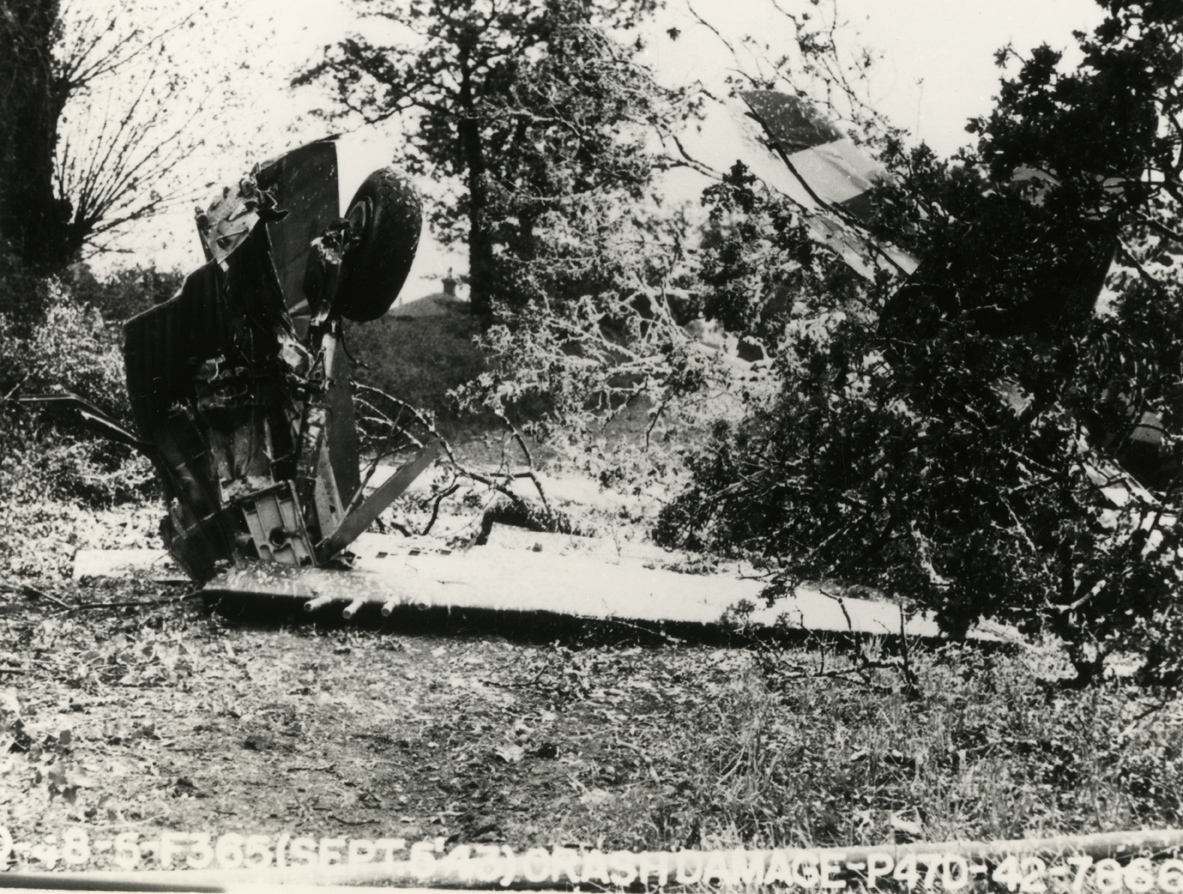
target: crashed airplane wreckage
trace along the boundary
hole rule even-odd
[[[403,285],[417,246],[421,216],[420,202],[409,185],[389,168],[372,174],[338,218],[335,144],[321,140],[267,163],[197,216],[208,263],[188,278],[178,295],[126,323],[127,380],[138,434],[128,432],[90,407],[80,406],[91,425],[149,455],[164,485],[169,512],[163,528],[168,551],[186,573],[210,591],[301,601],[307,611],[342,602],[349,619],[364,605],[381,607],[384,617],[401,604],[711,624],[739,600],[755,601],[764,587],[756,580],[740,590],[713,579],[700,594],[684,574],[672,582],[648,560],[643,573],[585,558],[538,556],[537,549],[480,561],[468,556],[421,555],[420,544],[395,547],[359,535],[433,460],[440,446],[433,443],[368,497],[361,484],[347,355],[338,349],[342,319],[367,322],[386,313]],[[1117,239],[1101,221],[1067,237],[1057,264],[1035,268],[1026,292],[1040,298],[999,312],[985,298],[991,284],[973,279],[967,253],[980,249],[980,236],[970,224],[944,255],[918,259],[867,234],[868,195],[884,171],[799,98],[762,90],[740,94],[745,110],[738,120],[753,173],[802,207],[810,234],[867,279],[887,265],[901,284],[883,310],[879,325],[916,341],[935,335],[944,319],[968,311],[985,332],[1041,332],[1093,312]],[[897,607],[844,599],[841,623],[818,614],[832,601],[814,593],[814,599],[789,600],[758,618],[763,625],[795,612],[804,628],[899,633]],[[1118,457],[1136,477],[1149,476],[1161,458],[1155,419],[1141,419],[1129,441],[1144,447],[1142,469],[1132,451]],[[1005,217],[1025,210],[998,202],[992,229],[1006,235]],[[937,636],[933,621],[920,618],[907,622],[908,633]],[[351,545],[353,572],[334,570]],[[1124,469],[1097,470],[1110,485]],[[1023,252],[1026,246],[999,244],[993,249]]]
[[[958,225],[946,250],[919,259],[867,233],[872,214],[872,196],[877,186],[889,178],[888,172],[802,99],[774,91],[747,91],[739,94],[745,106],[736,120],[749,152],[754,174],[802,208],[813,239],[829,248],[858,274],[872,281],[880,268],[888,268],[901,282],[881,314],[881,327],[917,341],[934,335],[942,320],[966,313],[980,332],[992,334],[1054,333],[1093,312],[1117,245],[1116,229],[1105,219],[1078,221],[1074,231],[1040,232],[1042,244],[1031,246],[1029,238],[1038,225],[1024,226],[1039,205],[1041,189],[1033,189],[1029,198],[989,196],[980,219]],[[984,279],[972,259],[983,254],[1028,261],[1020,298],[1007,307],[996,304],[998,282]],[[1029,180],[1044,189],[1055,181],[1051,176],[1022,167],[1016,171],[1014,182]],[[1051,245],[1056,251],[1036,254]]]
[[[263,164],[198,214],[197,222],[208,261],[186,279],[178,295],[126,322],[125,365],[136,434],[75,397],[57,399],[79,410],[91,427],[148,455],[162,481],[168,512],[161,529],[169,555],[206,593],[272,599],[301,605],[307,613],[335,604],[349,620],[367,606],[385,617],[401,606],[552,615],[700,628],[717,626],[738,604],[756,605],[764,586],[759,580],[686,575],[658,567],[664,554],[595,556],[595,545],[549,541],[544,555],[534,534],[525,550],[503,531],[496,546],[460,556],[418,538],[400,540],[362,533],[433,461],[441,445],[432,443],[367,497],[361,478],[347,354],[339,348],[342,320],[369,321],[388,311],[408,275],[421,227],[420,201],[409,185],[389,168],[371,174],[341,217],[337,216],[336,144],[326,139]],[[785,626],[866,635],[940,636],[931,617],[904,619],[894,604],[832,598],[813,591],[750,614],[746,623],[771,629]],[[159,571],[155,558],[138,557],[128,566],[111,556],[86,569],[76,556],[75,577]],[[977,640],[996,640],[989,631],[974,631]]]
[[[334,566],[344,551],[434,459],[439,447],[434,442],[368,497],[360,483],[358,438],[353,413],[348,356],[340,346],[342,320],[371,321],[387,312],[403,286],[417,248],[422,218],[420,199],[409,183],[391,168],[375,171],[360,187],[342,218],[339,214],[336,145],[331,139],[309,144],[263,164],[196,216],[207,263],[186,278],[177,295],[125,323],[125,367],[136,435],[77,398],[67,397],[91,427],[137,449],[151,460],[162,483],[168,510],[161,529],[169,554],[193,581],[204,584],[228,568],[262,562],[305,568]]]

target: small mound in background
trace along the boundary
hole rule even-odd
[[[410,319],[456,315],[470,316],[470,306],[469,302],[443,292],[429,295],[421,299],[397,305],[388,312],[387,317],[402,319]]]

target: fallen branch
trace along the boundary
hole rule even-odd
[[[65,609],[69,609],[74,607],[60,599],[28,585],[23,585],[16,586],[5,584],[0,584],[0,588],[7,592],[18,593],[32,599],[42,599],[53,602]]]
[[[178,603],[185,600],[200,597],[206,595],[204,590],[190,592],[174,599],[160,600],[134,600],[115,602],[91,603],[66,606],[68,610],[88,610],[110,608],[137,607],[159,607]]]
[[[506,426],[522,453],[527,467],[526,471],[516,472],[508,471],[508,463],[503,460],[501,471],[487,472],[467,467],[458,461],[449,442],[437,429],[433,420],[426,413],[374,386],[356,383],[356,391],[370,398],[382,398],[397,407],[399,419],[405,412],[413,422],[425,428],[431,438],[439,441],[441,451],[446,458],[446,464],[457,478],[465,478],[488,487],[517,503],[524,503],[523,498],[513,492],[508,485],[515,479],[530,479],[547,515],[554,516],[541,481],[536,474],[532,454],[520,430],[500,411],[495,414]],[[384,412],[369,399],[359,398],[360,402],[379,417],[381,423],[417,444],[422,442],[400,422]],[[423,533],[429,532],[437,520],[441,500],[455,491],[454,485],[437,496],[431,519]],[[376,466],[377,458],[350,504],[359,502],[365,485]]]
[[[449,487],[437,494],[433,503],[432,514],[427,524],[423,530],[422,535],[426,536],[431,530],[438,518],[439,513],[442,501],[456,492],[459,488],[458,484],[453,483]]]

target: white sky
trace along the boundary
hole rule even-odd
[[[1071,49],[1074,29],[1090,29],[1102,19],[1102,11],[1093,0],[839,0],[839,18],[847,24],[840,41],[847,47],[866,45],[883,56],[872,74],[870,94],[873,104],[895,123],[912,131],[944,155],[970,141],[963,128],[968,117],[989,112],[1000,74],[993,61],[995,51],[1010,41],[1021,53],[1045,41],[1056,49]],[[232,183],[254,162],[323,135],[327,124],[306,114],[320,102],[316,89],[290,90],[285,84],[293,71],[358,24],[345,0],[245,0],[235,10],[241,22],[235,30],[252,49],[248,107],[241,111],[243,145],[205,157],[192,182]],[[667,84],[699,79],[721,93],[720,80],[735,62],[719,41],[689,15],[684,0],[671,0],[651,38],[647,60]],[[758,35],[775,50],[787,44],[784,18],[775,11],[774,1],[789,9],[808,6],[803,0],[690,0],[695,10],[737,46],[745,34]],[[124,240],[139,251],[136,261],[192,269],[202,261],[189,210],[182,207],[168,217],[149,222]],[[346,199],[370,170],[387,163],[396,134],[389,130],[384,133],[364,131],[345,136],[341,144],[342,192]],[[461,273],[466,265],[462,255],[448,255],[426,238],[404,293],[407,300],[438,290],[438,281],[452,265]],[[723,160],[737,144],[722,118],[699,137],[699,147]],[[687,180],[670,188],[692,200],[701,186]],[[671,42],[663,31],[674,24],[683,34]]]
[[[1001,72],[994,64],[993,52],[1010,42],[1022,53],[1042,43],[1067,51],[1065,61],[1077,62],[1073,30],[1090,30],[1103,20],[1102,9],[1092,0],[917,0],[845,0],[852,28],[885,54],[874,89],[879,107],[901,126],[907,127],[943,154],[950,153],[970,139],[963,129],[966,118],[989,112]]]

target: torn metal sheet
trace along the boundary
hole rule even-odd
[[[310,296],[305,293],[304,282],[311,242],[322,234],[339,216],[337,147],[335,137],[311,143],[261,164],[256,175],[260,188],[273,192],[278,206],[289,213],[284,219],[267,223],[267,229],[271,239],[274,264],[282,287],[287,308],[300,335],[306,334],[311,315]]]
[[[833,249],[849,267],[867,279],[874,279],[877,268],[887,265],[905,276],[913,273],[920,262],[897,247],[873,239],[860,228],[869,218],[871,192],[887,171],[804,100],[776,91],[745,91],[738,94],[743,104],[733,107],[733,121],[748,151],[744,160],[755,175],[766,184],[803,208],[812,239]]]
[[[363,607],[387,617],[403,608],[488,611],[653,625],[674,624],[719,628],[741,604],[752,606],[744,621],[760,628],[783,627],[806,631],[898,636],[902,627],[899,607],[893,602],[833,596],[814,586],[801,586],[796,594],[767,607],[762,594],[765,582],[731,573],[689,574],[670,569],[685,557],[642,544],[618,549],[608,540],[539,533],[506,526],[494,526],[490,545],[463,550],[449,549],[439,539],[363,534],[349,547],[354,560],[350,570],[254,562],[243,563],[220,574],[205,587],[208,593],[295,601],[310,613],[324,612],[352,619]],[[123,550],[116,561],[104,556],[104,551],[79,551],[74,576],[138,576],[160,571],[163,552]],[[936,639],[942,635],[931,614],[908,617],[903,623],[906,636]],[[971,632],[970,639],[988,642],[1014,641],[1003,629],[987,625]]]
[[[171,556],[195,582],[206,582],[227,564],[260,560],[302,567],[330,564],[399,491],[393,488],[361,500],[358,447],[347,353],[341,349],[343,319],[365,322],[383,315],[403,286],[417,247],[422,219],[421,199],[408,181],[391,168],[377,170],[365,180],[342,217],[338,213],[336,148],[332,140],[320,140],[268,161],[197,213],[197,225],[209,261],[187,278],[176,296],[130,319],[125,326],[125,365],[137,435],[106,427],[149,457],[162,482],[168,512],[161,531]],[[434,457],[434,452],[407,465],[419,475]]]
[[[900,608],[892,603],[833,597],[809,586],[769,607],[763,604],[763,581],[715,575],[683,574],[636,562],[611,564],[593,556],[565,555],[483,546],[460,552],[389,553],[359,558],[351,571],[296,568],[269,563],[253,563],[236,567],[210,582],[208,592],[299,600],[311,611],[356,613],[365,604],[388,616],[403,607],[493,611],[648,624],[667,623],[715,627],[724,623],[741,603],[753,606],[745,621],[760,628],[787,627],[809,631],[898,636],[901,628]],[[925,615],[906,619],[903,630],[909,637],[938,638],[942,635],[933,617]],[[980,631],[970,635],[977,640],[1000,641],[995,633]]]

